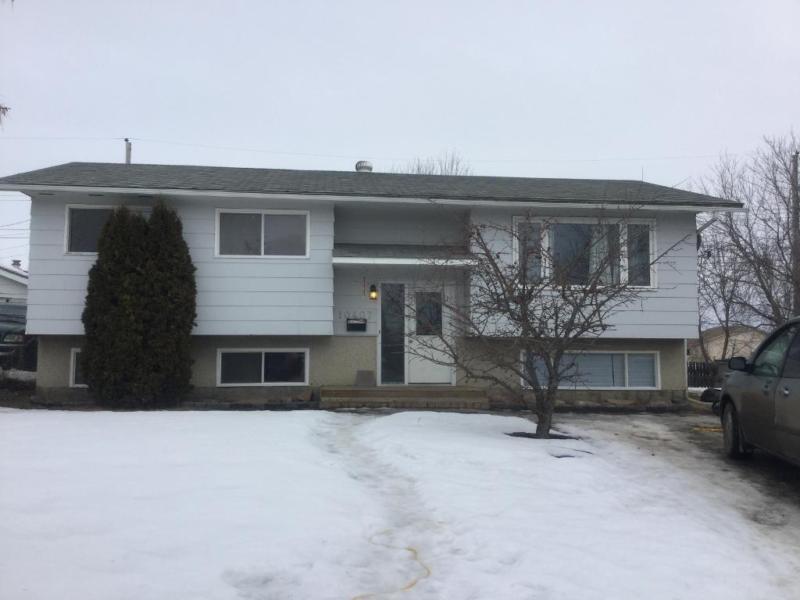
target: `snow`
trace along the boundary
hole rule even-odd
[[[15,369],[10,369],[4,370],[0,369],[0,380],[5,379],[21,381],[35,381],[36,377],[36,371],[27,371]]]
[[[0,599],[133,599],[180,598],[269,600],[348,598],[513,599],[676,598],[794,598],[800,556],[791,535],[778,534],[776,526],[756,522],[740,508],[762,493],[744,481],[725,484],[691,453],[655,454],[633,438],[669,439],[659,419],[567,417],[559,428],[582,440],[534,440],[504,435],[514,431],[533,431],[533,424],[519,417],[425,412],[372,415],[318,412],[67,412],[0,409]]]

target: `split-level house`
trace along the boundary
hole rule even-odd
[[[433,259],[466,253],[463,223],[496,222],[508,224],[538,216],[568,224],[635,208],[640,244],[627,250],[629,264],[645,264],[666,250],[668,259],[637,275],[642,299],[614,315],[609,327],[592,349],[594,362],[590,379],[564,397],[601,402],[669,403],[684,397],[686,388],[686,340],[697,335],[696,217],[699,212],[734,210],[740,205],[722,199],[638,181],[584,180],[372,173],[370,167],[344,172],[133,164],[71,163],[0,178],[0,189],[19,191],[32,198],[27,332],[39,336],[38,391],[47,398],[84,391],[77,358],[82,347],[82,321],[88,273],[94,261],[100,231],[114,206],[125,205],[145,212],[159,198],[178,211],[197,272],[197,319],[194,331],[193,396],[213,400],[297,397],[321,388],[369,384],[413,391],[413,386],[426,386],[421,394],[466,383],[455,367],[423,359],[408,350],[415,319],[395,318],[407,302],[434,302],[437,295],[469,285],[456,268],[441,269]],[[422,282],[427,293],[418,294]]]

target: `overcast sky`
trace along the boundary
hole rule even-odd
[[[378,170],[389,170],[417,157],[457,150],[477,174],[558,177],[632,178],[685,187],[708,171],[720,152],[747,154],[757,147],[762,136],[797,130],[800,110],[800,4],[799,0],[619,2],[387,1],[132,1],[0,0],[0,102],[11,107],[0,133],[0,176],[70,161],[122,161],[124,136],[134,137],[134,162],[351,170],[356,159],[370,159]],[[0,263],[27,256],[23,232],[0,227]],[[29,218],[29,204],[0,191],[0,225]]]

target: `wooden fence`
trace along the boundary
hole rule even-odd
[[[688,384],[689,387],[698,387],[702,388],[715,387],[720,387],[722,378],[727,366],[726,361],[718,361],[714,363],[696,362],[687,362]]]

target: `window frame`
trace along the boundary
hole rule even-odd
[[[221,259],[294,260],[305,260],[310,258],[311,225],[310,210],[270,209],[253,209],[215,208],[214,259]],[[286,255],[264,254],[264,215],[303,215],[305,219],[305,253],[301,255]],[[233,254],[221,254],[220,250],[221,234],[220,236],[221,217],[223,213],[234,214],[259,214],[261,218],[260,254],[247,255]]]
[[[575,390],[622,391],[626,390],[637,391],[656,391],[661,390],[660,351],[656,350],[590,350],[581,352],[567,352],[564,354],[623,354],[625,358],[625,386],[599,386],[591,387],[576,383],[568,385],[559,385],[558,390]],[[635,355],[638,354],[649,354],[655,356],[655,387],[645,386],[628,386],[629,378],[628,355]],[[522,377],[520,377],[521,388],[531,389]],[[525,359],[524,351],[521,351],[520,358],[523,364]]]
[[[90,252],[70,251],[69,247],[70,235],[70,209],[108,209],[112,210],[125,206],[130,210],[136,212],[141,212],[143,216],[149,219],[153,207],[148,206],[120,204],[93,204],[71,203],[65,205],[64,238],[64,243],[63,248],[65,256],[79,256],[96,257],[98,252]]]
[[[216,387],[300,387],[309,385],[310,355],[310,347],[281,348],[227,348],[217,348],[216,359]],[[221,383],[221,359],[223,353],[257,353],[261,355],[262,375],[262,382],[258,383]],[[265,353],[304,353],[304,380],[301,382],[264,382],[263,363]]]
[[[74,347],[70,349],[70,362],[69,383],[68,387],[73,388],[83,389],[88,388],[88,384],[80,384],[75,382],[75,378],[78,356],[82,350],[81,348]]]
[[[513,233],[512,250],[514,264],[520,263],[519,223],[536,223],[540,225],[542,234],[541,246],[542,250],[541,265],[543,278],[548,279],[552,274],[552,258],[551,254],[552,244],[552,229],[548,226],[563,223],[609,225],[619,225],[620,233],[619,247],[620,255],[620,283],[628,283],[628,234],[627,225],[649,225],[649,241],[650,285],[645,286],[629,285],[631,289],[651,290],[658,289],[656,255],[656,218],[646,218],[623,219],[580,217],[558,217],[538,216],[534,217],[514,216],[512,220]],[[580,283],[573,286],[580,287]]]

